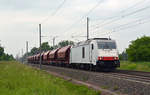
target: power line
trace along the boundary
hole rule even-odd
[[[119,26],[116,27],[119,28],[119,27],[127,25],[131,23],[135,23],[139,21],[145,20],[146,19],[150,17],[148,16],[145,18],[138,19],[130,22],[128,22]],[[137,18],[142,17],[144,16],[140,16]],[[94,29],[100,29],[98,28],[100,27],[96,28]]]
[[[135,27],[136,26],[143,24],[148,23],[150,22],[150,18],[149,20],[141,21],[139,19],[139,22],[129,26],[120,28],[119,29],[115,28],[111,30],[113,31],[109,31],[108,33],[104,33],[100,35],[106,35],[111,34],[115,32],[119,32],[120,30],[124,30]]]
[[[143,19],[140,19],[127,23],[120,25],[112,29],[118,29],[122,27],[129,26],[127,25],[134,24],[140,22],[141,22],[141,21],[146,19],[147,21],[147,18]]]
[[[47,21],[48,21],[49,17],[56,15],[57,12],[62,8],[66,1],[67,0],[63,0],[63,2],[56,8],[54,12],[46,17],[41,23],[41,24]]]
[[[105,31],[108,33],[102,33],[99,35],[105,35],[110,34],[117,31],[118,30],[123,30],[133,27],[138,26],[136,25],[147,23],[146,21],[148,21],[149,22],[147,18],[143,19],[139,19],[125,24],[123,24],[119,26],[113,28],[113,29]],[[95,31],[95,33],[97,32],[99,31]],[[130,25],[131,22],[132,25]],[[146,20],[145,22],[143,21]],[[129,25],[131,26],[128,26]]]
[[[78,20],[76,21],[67,28],[64,32],[68,32],[68,30],[72,28],[75,24],[79,22],[83,19],[88,15],[101,4],[103,0],[99,0],[99,2],[93,7],[84,15]]]
[[[134,14],[145,10],[149,8],[150,6],[148,6],[137,10],[121,16],[116,15],[118,16],[113,16],[108,18],[102,21],[104,22],[99,24],[92,25],[92,27],[96,26],[94,27],[99,28],[99,26],[97,26],[101,24],[101,26],[106,26],[104,25],[110,24],[119,20],[126,17]],[[130,8],[134,8],[135,6],[140,4],[142,2],[139,2],[133,6],[130,7],[125,10],[121,11],[120,13],[124,12],[130,9]],[[108,19],[112,19],[111,20],[106,22],[107,21],[104,21]],[[144,0],[144,1],[145,1],[146,0]],[[119,19],[119,17],[120,17],[120,18]]]
[[[108,19],[113,19],[119,17],[119,15],[118,14],[122,13],[129,10],[130,9],[132,9],[141,4],[145,1],[147,0],[140,0],[140,1],[131,6],[126,9],[122,10],[118,13],[117,12],[117,15],[109,17],[104,19],[103,22]],[[100,25],[98,24],[93,24],[95,25],[91,25],[93,26]],[[98,20],[100,19],[96,19],[96,21]]]
[[[143,18],[126,23],[113,28],[114,31],[115,29],[121,29],[122,28],[130,26],[129,27],[133,25],[133,26],[138,24],[142,24],[146,20],[147,21],[150,19],[148,15],[146,18]],[[129,26],[129,25],[131,25]]]
[[[122,17],[118,19],[114,19],[101,25],[95,28],[97,28],[102,27],[106,25],[108,25],[117,21],[128,16],[134,15],[134,14],[145,10],[150,8],[150,6],[146,6],[146,7],[139,9],[133,12],[131,12],[125,15],[121,16]]]
[[[120,28],[118,30],[123,30],[134,27],[138,25],[145,24],[145,23],[149,23],[150,19],[149,20],[147,19],[144,21],[140,21],[139,19],[139,22],[135,24],[128,26]],[[116,29],[117,30],[117,27]],[[115,30],[115,29],[114,29],[114,30]]]

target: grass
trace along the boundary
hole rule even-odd
[[[143,71],[150,72],[150,62],[133,62],[125,61],[121,61],[120,65],[121,63],[121,65],[119,69],[126,70],[130,70]]]
[[[0,95],[100,95],[100,92],[92,90],[87,87],[86,86],[73,84],[70,82],[54,76],[50,75],[46,72],[34,69],[25,65],[15,62],[0,62]]]

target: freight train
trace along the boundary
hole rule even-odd
[[[41,55],[42,64],[48,64],[58,66],[68,67],[75,68],[90,70],[113,70],[120,66],[120,60],[119,62],[118,52],[117,48],[116,41],[109,38],[94,38],[84,41],[80,42],[74,45],[55,49],[55,50],[44,52]],[[40,58],[40,54],[36,54],[38,55],[30,56],[28,58],[28,63],[37,64],[39,64]]]

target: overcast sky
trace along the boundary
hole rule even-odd
[[[38,32],[38,24],[42,22],[42,36],[48,36],[43,38],[42,37],[42,42],[48,41],[51,46],[52,44],[52,37],[57,36],[56,43],[60,42],[62,40],[71,40],[76,42],[87,39],[79,36],[84,36],[86,35],[86,17],[88,16],[90,19],[90,38],[97,37],[110,37],[116,40],[118,47],[120,53],[127,48],[130,43],[130,41],[134,40],[138,37],[145,35],[150,37],[150,23],[150,0],[64,0],[7,0],[0,0],[0,42],[5,48],[6,53],[13,54],[15,57],[19,52],[21,56],[21,49],[23,48],[25,53],[25,45],[26,41],[29,41],[29,49],[36,46],[37,47],[39,46],[38,41],[39,43]],[[78,36],[78,37],[71,38],[73,36]],[[61,9],[60,7],[61,4]]]

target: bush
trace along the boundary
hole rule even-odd
[[[144,37],[139,38],[134,41],[130,42],[132,43],[130,44],[128,49],[126,49],[128,56],[129,61],[150,61],[150,37],[142,36]]]
[[[130,70],[143,71],[150,72],[150,62],[135,62],[125,61],[121,61],[121,64],[119,69],[126,70]]]
[[[136,68],[136,64],[129,64],[128,67],[129,70],[135,70]]]

